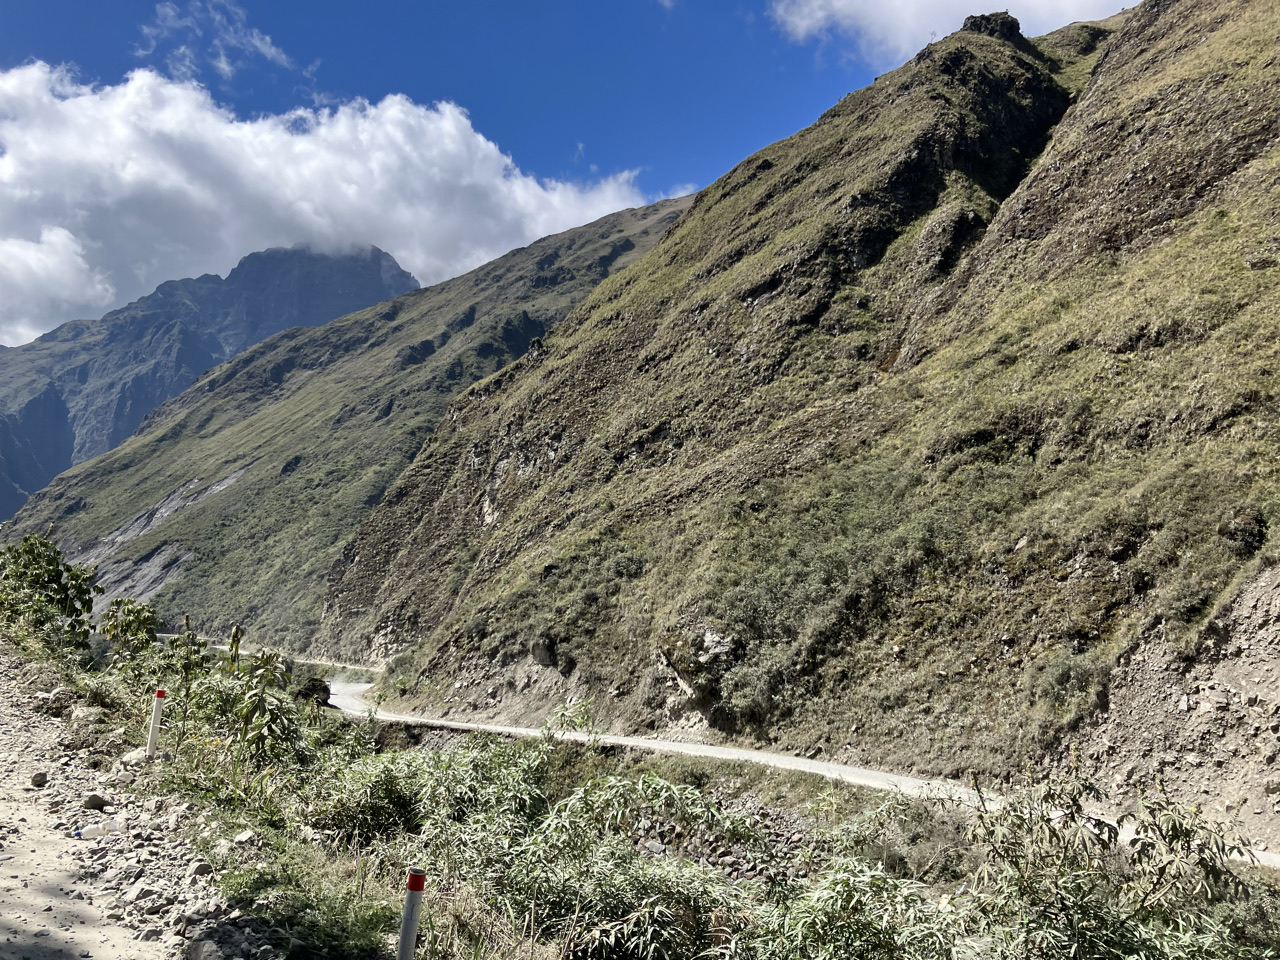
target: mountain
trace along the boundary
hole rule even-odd
[[[151,294],[95,320],[71,321],[25,345],[0,352],[0,520],[10,517],[34,491],[71,466],[113,448],[133,432],[152,409],[186,389],[201,374],[270,335],[295,326],[313,326],[417,288],[418,284],[390,255],[374,247],[346,255],[323,255],[298,247],[273,249],[248,255],[224,279],[215,275],[165,282]]]
[[[99,565],[106,596],[127,595],[151,600],[171,623],[190,613],[203,630],[224,633],[241,621],[254,641],[304,646],[318,630],[328,570],[384,490],[414,458],[457,393],[527,351],[538,353],[542,337],[601,280],[639,258],[676,220],[690,201],[687,197],[617,214],[516,250],[464,276],[366,308],[319,327],[290,329],[244,351],[150,414],[134,435],[114,450],[66,471],[35,495],[15,520],[15,532],[42,531],[52,522],[58,539],[78,560]]]
[[[1280,224],[1280,77],[1276,7],[1225,0],[1150,0],[1123,15],[1028,40],[1008,14],[982,16],[840,103],[807,129],[752,156],[699,194],[688,213],[641,261],[602,284],[538,350],[462,394],[430,442],[371,513],[334,568],[320,641],[324,650],[386,657],[409,702],[460,717],[537,720],[568,696],[590,696],[607,726],[752,740],[894,770],[1002,775],[1086,740],[1108,716],[1115,739],[1089,755],[1109,776],[1123,731],[1140,768],[1159,770],[1140,729],[1106,710],[1142,662],[1143,709],[1177,711],[1189,674],[1262,639],[1238,626],[1277,608],[1271,592],[1240,614],[1238,592],[1280,557],[1272,531],[1280,499],[1276,467]],[[1239,709],[1261,715],[1280,702],[1275,678],[1258,667]],[[1256,750],[1267,724],[1241,720],[1240,736]],[[1214,733],[1196,744],[1156,748],[1214,753]]]

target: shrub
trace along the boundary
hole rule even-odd
[[[1210,904],[1244,894],[1244,884],[1229,866],[1230,857],[1244,854],[1244,842],[1229,830],[1205,820],[1197,809],[1179,806],[1159,790],[1143,798],[1140,812],[1113,823],[1087,811],[1103,799],[1095,786],[1085,780],[1073,779],[1042,784],[998,803],[980,802],[969,836],[987,856],[976,878],[970,913],[975,927],[995,945],[998,957],[1037,959],[1160,957],[1172,960],[1250,956],[1205,910]],[[1124,826],[1133,825],[1133,839],[1122,840]]]
[[[28,534],[19,543],[0,548],[0,615],[38,642],[61,652],[87,649],[90,632],[93,597],[103,590],[93,582],[96,569],[75,566],[67,562],[61,550],[50,539]]]

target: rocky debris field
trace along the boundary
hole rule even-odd
[[[222,898],[210,884],[215,871],[190,840],[202,832],[211,837],[203,815],[166,797],[143,797],[127,791],[145,762],[140,750],[112,762],[95,750],[78,746],[78,728],[99,718],[95,707],[62,705],[68,694],[57,689],[55,671],[0,652],[0,957],[4,960],[53,960],[57,958],[226,960],[236,957],[264,959],[278,955],[261,929]],[[100,838],[77,839],[67,834],[114,822],[115,829]],[[253,844],[254,836],[248,831],[225,843]]]
[[[1280,568],[1271,568],[1246,584],[1230,608],[1210,623],[1205,633],[1206,653],[1192,660],[1160,644],[1151,644],[1122,657],[1111,678],[1108,711],[1082,738],[1083,768],[1121,804],[1159,781],[1178,800],[1197,803],[1221,818],[1238,817],[1258,851],[1280,848]]]

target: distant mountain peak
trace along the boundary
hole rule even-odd
[[[318,325],[419,288],[417,280],[388,253],[368,244],[332,254],[297,245],[249,253],[224,278],[214,274],[163,282],[151,293],[95,320],[72,320],[30,343],[3,351],[0,366],[0,518],[12,514],[29,494],[66,468],[114,447],[133,432],[152,409],[183,391],[207,370],[272,335],[290,327]]]

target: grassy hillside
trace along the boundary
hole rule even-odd
[[[361,520],[429,436],[455,393],[526,351],[601,279],[627,265],[657,241],[689,202],[678,200],[621,213],[517,250],[465,276],[391,300],[320,327],[285,331],[216,369],[155,413],[119,448],[62,474],[28,504],[15,523],[17,533],[55,524],[56,535],[79,559],[98,564],[107,593],[149,597],[172,622],[189,612],[204,631],[226,631],[234,621],[243,623],[255,642],[301,644],[313,634],[320,618],[325,574]]]
[[[1187,658],[1202,655],[1202,629],[1240,581],[1274,558],[1269,531],[1280,497],[1274,469],[1278,220],[1276,8],[1230,0],[1182,0],[1027,42],[1003,14],[978,19],[840,104],[807,130],[759,152],[702,193],[674,230],[634,268],[604,284],[532,355],[466,392],[428,446],[375,510],[335,571],[324,632],[331,650],[401,644],[400,685],[418,703],[472,716],[536,717],[565,694],[589,694],[617,729],[696,725],[870,764],[948,774],[1016,768],[1104,706],[1112,663],[1139,646],[1165,642]]]

